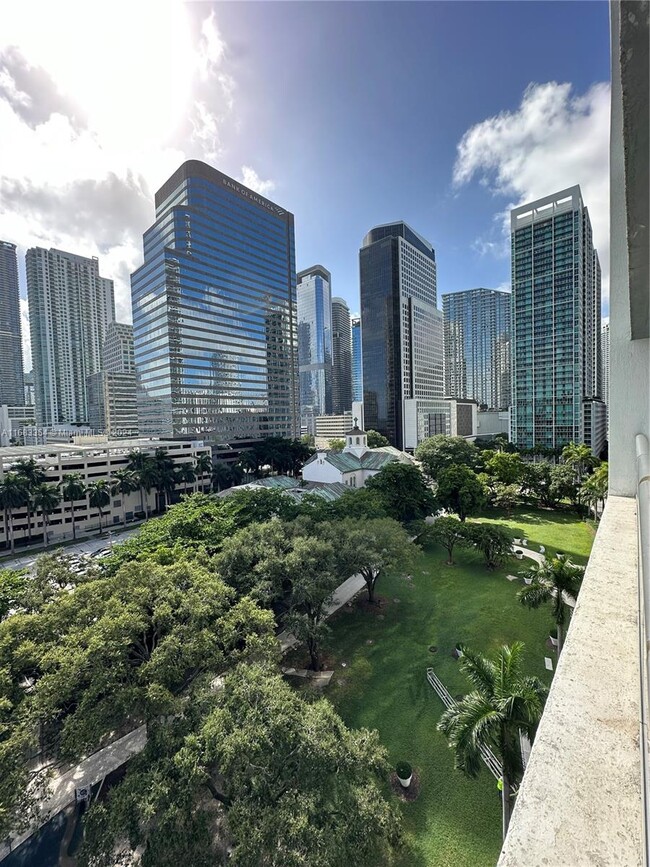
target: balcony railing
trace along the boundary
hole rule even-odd
[[[650,715],[650,528],[650,452],[648,438],[643,434],[638,434],[636,438],[637,472],[637,515],[638,537],[639,613],[639,639],[641,682],[640,723],[640,737],[644,831],[644,848],[645,864],[650,866],[650,768],[649,755],[650,733],[648,727]]]

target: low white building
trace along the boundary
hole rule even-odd
[[[211,447],[200,441],[174,441],[147,439],[125,439],[112,441],[101,437],[80,437],[77,443],[49,443],[45,445],[0,448],[0,483],[8,471],[12,471],[18,461],[34,459],[46,474],[46,483],[60,485],[66,474],[79,474],[85,486],[100,479],[110,480],[115,471],[127,468],[130,452],[139,451],[153,455],[158,447],[164,448],[176,467],[188,463],[193,467],[198,456],[204,454],[211,455]],[[115,494],[103,509],[102,526],[107,528],[144,517],[140,489],[123,497]],[[40,541],[43,534],[43,519],[40,512],[31,511],[29,528],[27,508],[20,507],[13,510],[12,520],[15,543],[19,545],[31,535],[33,541]],[[50,544],[72,539],[71,503],[62,501],[57,509],[48,516],[48,536]],[[87,495],[73,504],[77,538],[83,538],[86,533],[99,531],[99,510],[90,506]],[[177,484],[176,493],[189,493],[210,485],[210,476],[206,475],[196,483]],[[153,487],[144,497],[145,512],[155,512],[157,493]],[[4,513],[0,509],[0,549],[8,547],[7,530]]]
[[[369,449],[367,443],[367,434],[356,425],[345,434],[346,445],[341,452],[322,449],[317,450],[316,454],[303,466],[302,476],[304,481],[328,484],[341,483],[349,487],[356,488],[364,487],[367,479],[377,474],[387,464],[393,462],[414,463],[412,457],[391,446]]]

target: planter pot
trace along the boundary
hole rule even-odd
[[[516,559],[522,560],[523,558],[523,553],[520,551],[515,552]]]
[[[404,779],[398,776],[398,779],[400,783],[403,788],[408,788],[410,785],[412,778],[412,773],[408,778]]]
[[[566,555],[564,552],[559,551],[557,552],[556,553],[556,558],[560,560],[564,559]]]
[[[531,578],[524,578],[524,583],[527,585],[531,585],[533,581],[533,579]]]
[[[528,542],[526,538],[522,538],[521,542],[522,546],[527,546]]]
[[[557,648],[559,644],[558,639],[552,635],[549,635],[552,646]]]

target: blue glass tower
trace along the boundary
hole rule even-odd
[[[310,433],[314,432],[314,417],[332,413],[332,324],[331,273],[321,266],[317,265],[297,273],[298,343],[301,423]]]
[[[155,195],[156,221],[144,235],[144,264],[133,273],[131,280],[140,434],[211,437],[223,441],[298,434],[298,379],[296,320],[296,287],[293,214],[202,162],[189,161],[182,164]]]
[[[359,317],[353,317],[351,321],[352,357],[352,397],[353,401],[358,402],[363,400],[363,383],[362,360],[361,327],[361,321]]]

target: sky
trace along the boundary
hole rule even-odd
[[[332,271],[332,293],[346,299],[353,313],[359,310],[358,251],[366,232],[375,225],[403,219],[433,243],[437,255],[439,307],[441,294],[479,286],[509,289],[509,208],[579,183],[590,213],[603,271],[603,315],[608,313],[609,261],[609,29],[607,0],[532,2],[354,2],[181,2],[177,0],[112,0],[106,3],[71,0],[17,0],[3,7],[0,53],[0,238],[19,244],[24,350],[29,370],[29,340],[23,252],[34,245],[99,256],[100,274],[115,279],[117,319],[131,321],[129,275],[142,261],[142,233],[154,220],[153,194],[185,159],[202,159],[295,213],[297,270],[319,263]]]

